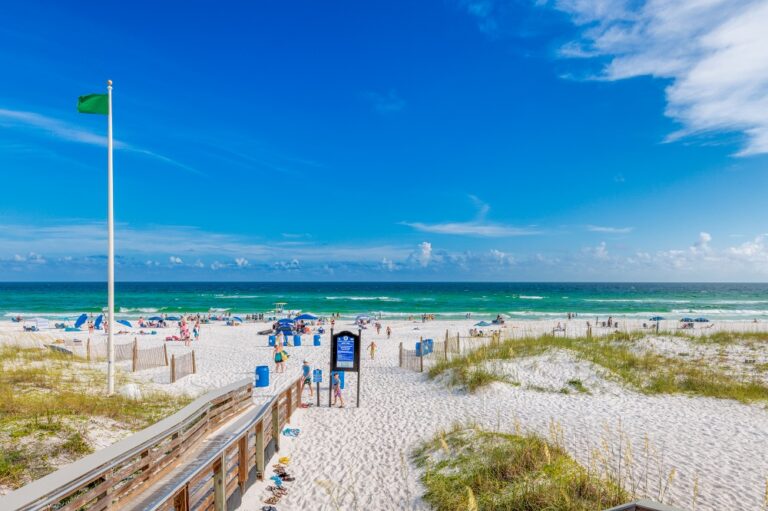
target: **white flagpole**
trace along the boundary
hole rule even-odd
[[[108,184],[108,317],[108,366],[107,370],[108,382],[108,395],[114,394],[115,379],[114,350],[114,341],[113,332],[115,327],[114,314],[114,223],[113,200],[113,145],[112,122],[112,81],[108,79]]]

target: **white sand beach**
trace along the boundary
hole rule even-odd
[[[361,407],[355,408],[355,376],[348,374],[344,409],[328,408],[328,386],[321,388],[321,405],[298,411],[291,426],[302,429],[297,439],[286,439],[280,454],[292,458],[288,470],[297,480],[288,484],[289,494],[280,500],[278,510],[364,509],[369,510],[428,509],[420,499],[419,470],[410,462],[409,455],[419,442],[454,424],[476,423],[484,427],[512,432],[519,428],[548,436],[554,424],[562,430],[568,451],[586,466],[590,461],[591,452],[604,441],[630,444],[638,459],[647,438],[655,455],[648,488],[655,493],[673,468],[676,473],[664,500],[689,509],[695,485],[698,489],[697,510],[760,509],[763,503],[768,465],[768,412],[763,405],[747,405],[729,400],[674,395],[644,395],[629,389],[599,369],[564,353],[552,353],[507,364],[503,369],[514,375],[520,386],[495,383],[473,395],[442,382],[428,380],[426,375],[398,367],[398,348],[400,341],[410,348],[421,337],[441,340],[447,332],[467,334],[474,320],[423,322],[419,321],[385,321],[393,329],[391,338],[370,328],[363,332],[363,346],[375,339],[379,348],[375,360],[369,360],[367,352],[363,354]],[[175,393],[195,394],[253,375],[256,365],[273,365],[266,337],[257,334],[267,323],[246,323],[240,326],[203,325],[200,341],[193,343],[199,372],[169,385],[167,367],[132,373],[147,384]],[[303,359],[323,370],[324,382],[328,382],[329,338],[327,331],[320,347],[312,346],[311,337],[304,336],[303,346],[287,348],[291,355],[285,375],[270,374],[270,389],[256,389],[257,398],[267,396],[299,373]],[[44,343],[65,336],[83,338],[87,333],[61,333],[19,334],[19,324],[0,324],[0,342]],[[524,321],[506,325],[505,332],[543,333],[552,329],[556,321]],[[267,493],[259,482],[245,494],[241,510],[260,509]],[[165,336],[175,333],[174,329],[163,329],[155,336],[139,336],[140,346],[162,345]],[[579,378],[591,393],[561,393],[557,391],[570,379]],[[768,325],[739,322],[721,322],[716,328],[751,331]],[[684,341],[659,339],[653,342],[673,354],[691,348],[675,344]],[[178,342],[169,342],[169,354],[188,350]],[[568,322],[569,331],[581,331],[586,320]],[[355,328],[350,320],[338,320],[336,330]],[[117,336],[117,343],[132,341],[133,335]],[[746,355],[738,352],[731,355],[735,360]]]

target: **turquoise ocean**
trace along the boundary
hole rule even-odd
[[[569,311],[586,317],[612,315],[621,317],[642,318],[659,315],[671,320],[687,316],[737,320],[768,319],[768,284],[684,283],[349,283],[133,283],[116,283],[116,307],[119,317],[132,318],[163,313],[225,311],[241,314],[272,311],[275,302],[287,302],[286,309],[325,314],[337,312],[346,315],[374,313],[387,317],[404,317],[411,314],[433,313],[442,318],[460,318],[470,311],[473,318],[491,318],[501,313],[512,319],[536,319],[561,317]],[[57,318],[73,318],[83,312],[99,312],[106,304],[106,283],[0,283],[0,319],[18,315]]]

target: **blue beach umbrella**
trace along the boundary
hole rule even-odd
[[[180,319],[180,317],[174,316],[170,316],[166,318],[169,321],[179,321]]]
[[[240,322],[244,321],[239,317],[233,317],[232,319],[235,321]]]
[[[81,314],[77,319],[74,324],[74,328],[80,328],[87,320],[87,314]]]
[[[702,317],[700,317],[693,320],[696,322],[705,323],[710,321],[709,319]]]
[[[162,321],[163,319],[163,317],[157,316],[153,316],[148,318],[149,321]]]
[[[692,322],[695,321],[691,318],[687,317],[680,319],[680,322],[684,322],[689,323],[687,322]]]
[[[482,321],[477,323],[473,326],[475,326],[485,327],[492,326],[492,323],[486,321]]]
[[[304,313],[296,317],[295,320],[306,320],[313,321],[318,319],[318,317],[308,313]]]
[[[294,319],[284,318],[279,320],[276,322],[280,325],[289,325],[294,323]]]
[[[103,321],[103,315],[99,315],[96,320],[94,324],[94,328],[96,329],[100,329],[102,321]]]
[[[131,323],[127,320],[117,320],[117,323],[121,324],[130,328],[132,328],[132,327]]]
[[[660,316],[655,316],[648,319],[651,321],[659,321],[664,320],[664,318]]]

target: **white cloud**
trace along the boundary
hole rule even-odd
[[[406,102],[393,90],[391,90],[386,93],[372,92],[368,92],[363,95],[368,101],[370,101],[375,111],[381,114],[389,114],[399,112],[405,108]]]
[[[387,271],[394,271],[396,268],[395,262],[386,257],[383,257],[381,263],[381,268]]]
[[[615,227],[605,226],[591,225],[587,225],[586,227],[588,231],[593,232],[613,234],[627,234],[633,231],[635,229],[632,227]]]
[[[211,263],[210,268],[215,271],[226,267],[227,266],[223,264],[218,261],[213,261],[215,262]]]
[[[539,234],[541,232],[534,229],[517,227],[504,224],[490,222],[486,221],[486,216],[490,210],[490,206],[471,194],[469,197],[474,204],[477,210],[476,216],[474,220],[465,222],[451,222],[435,223],[413,222],[402,222],[400,223],[421,232],[440,234],[461,235],[465,235],[483,237],[509,237]]]
[[[237,257],[239,258],[235,258],[235,262],[237,266],[237,267],[242,268],[247,267],[249,266],[249,262],[246,258],[242,257]]]
[[[666,92],[667,106],[665,114],[680,123],[683,128],[669,136],[669,141],[692,135],[725,132],[745,133],[747,141],[739,155],[768,153],[768,56],[768,2],[761,0],[555,0],[547,3],[571,15],[574,23],[582,29],[581,38],[564,46],[561,54],[566,57],[599,57],[609,59],[596,79],[617,80],[641,76],[650,76],[671,80]]]
[[[491,258],[501,265],[509,265],[514,264],[515,260],[511,255],[499,250],[495,249],[491,249],[490,254]]]
[[[170,256],[169,259],[170,264],[173,265],[178,265],[183,264],[183,260],[179,257],[177,256]]]
[[[199,258],[194,264],[195,267],[198,268],[204,268],[205,266],[205,265]]]
[[[95,134],[91,131],[59,119],[33,112],[0,108],[0,126],[22,128],[36,132],[44,136],[50,136],[63,141],[107,147],[107,136]],[[197,170],[176,160],[150,150],[132,145],[116,139],[112,141],[114,149],[128,151],[144,155],[197,174],[203,174]]]
[[[426,241],[419,244],[418,262],[423,267],[428,266],[432,258],[432,244]]]

